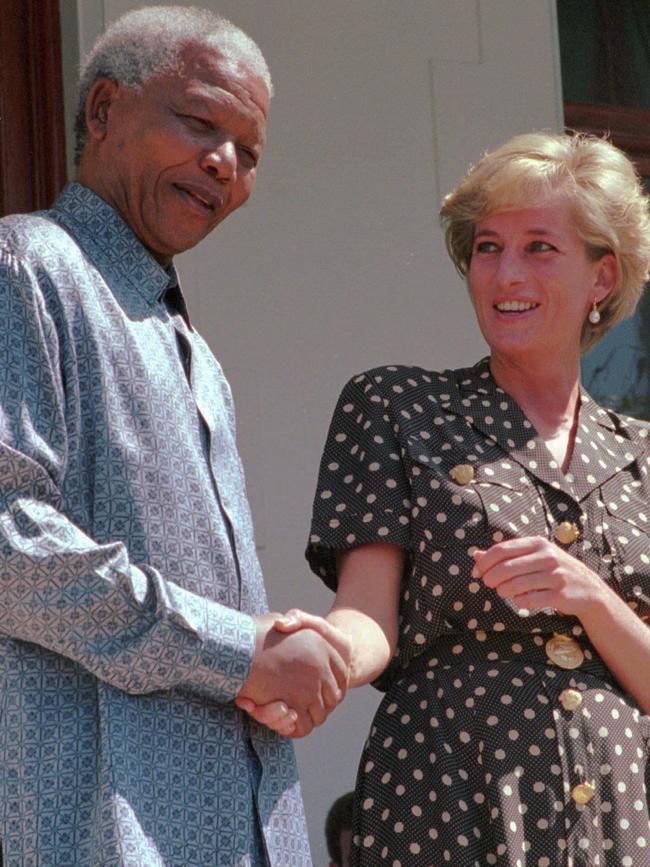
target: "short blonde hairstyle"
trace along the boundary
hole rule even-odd
[[[582,330],[581,349],[585,353],[616,324],[633,313],[641,296],[650,266],[650,226],[649,203],[634,166],[625,154],[605,139],[583,134],[530,133],[514,137],[497,149],[484,155],[468,172],[458,187],[446,197],[440,213],[448,251],[458,271],[466,278],[471,262],[476,222],[494,212],[532,206],[558,194],[564,196],[571,209],[577,232],[586,244],[588,256],[596,260],[609,251],[617,260],[618,272],[615,287],[599,308],[601,319],[596,326],[586,320]]]

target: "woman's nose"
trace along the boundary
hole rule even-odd
[[[523,282],[526,272],[525,264],[521,256],[517,251],[504,249],[499,257],[497,273],[497,277],[499,281],[503,286],[507,286]]]

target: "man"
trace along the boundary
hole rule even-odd
[[[272,628],[256,556],[242,473],[235,446],[233,409],[228,386],[217,362],[192,327],[171,258],[195,245],[250,196],[263,147],[272,82],[258,46],[232,24],[208,12],[170,7],[152,7],[125,15],[100,38],[82,67],[77,177],[48,212],[0,220],[0,355],[4,371],[0,387],[0,810],[5,865],[77,866],[310,865],[292,744],[248,719],[234,704],[236,696],[296,708],[298,735],[321,721],[345,689],[345,656],[313,630],[282,636]]]
[[[345,793],[335,800],[328,811],[325,824],[325,834],[328,852],[330,859],[329,867],[349,867],[352,836],[352,828],[354,792]]]

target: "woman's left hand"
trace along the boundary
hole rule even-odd
[[[600,577],[581,562],[548,539],[541,537],[524,537],[498,542],[485,551],[478,550],[474,554],[475,562],[473,577],[481,579],[487,587],[495,589],[500,597],[512,600],[519,609],[554,609],[564,614],[580,617],[595,600],[608,590]]]

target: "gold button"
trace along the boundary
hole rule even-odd
[[[573,788],[571,794],[575,803],[580,804],[589,804],[595,793],[595,786],[590,783],[580,783]]]
[[[474,478],[474,466],[467,464],[460,464],[453,467],[450,471],[450,475],[452,479],[462,486],[469,484]]]
[[[561,692],[559,698],[560,702],[565,710],[570,711],[575,711],[582,703],[582,696],[581,692],[575,689],[568,688]]]
[[[577,641],[566,635],[555,635],[546,642],[545,649],[548,657],[552,663],[564,669],[574,669],[579,667],[584,660],[584,654]]]
[[[557,527],[555,531],[555,539],[562,544],[569,545],[578,539],[580,534],[577,526],[574,522],[562,521]]]

